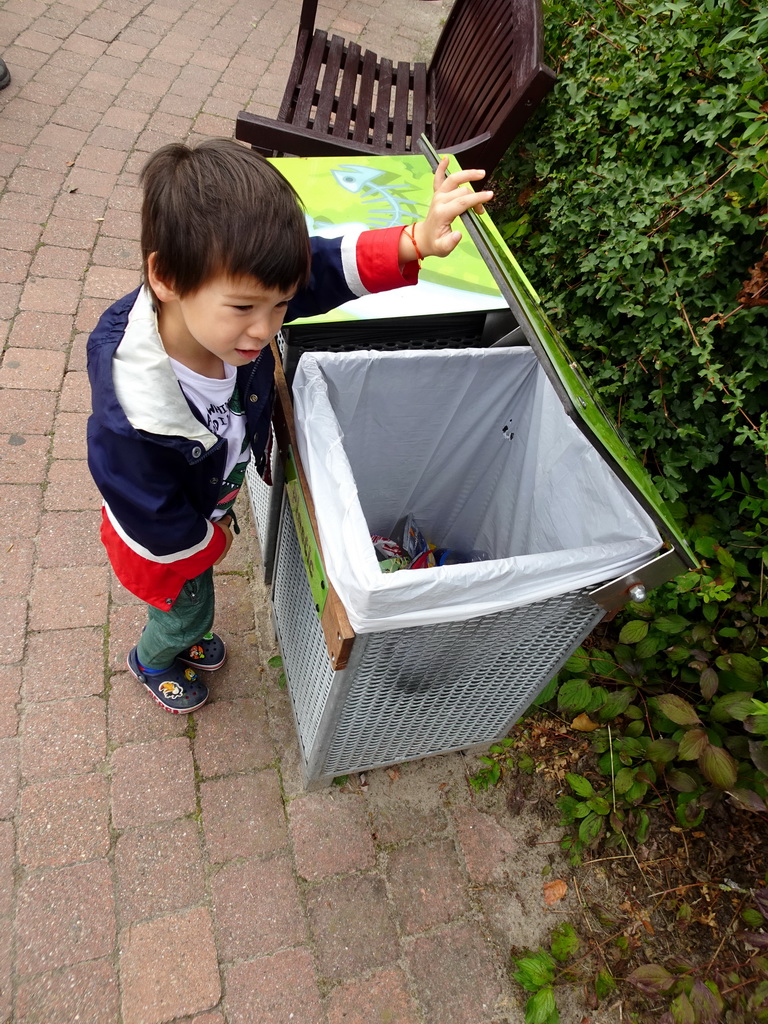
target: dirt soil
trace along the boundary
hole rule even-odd
[[[698,829],[683,830],[664,810],[655,810],[647,843],[635,847],[593,850],[580,866],[572,867],[557,841],[565,834],[556,805],[556,797],[567,790],[566,771],[586,775],[598,788],[606,782],[597,772],[588,740],[555,719],[540,714],[516,726],[514,756],[530,755],[535,765],[532,773],[506,770],[496,788],[475,795],[479,805],[497,816],[502,824],[526,843],[528,858],[508,881],[508,902],[498,893],[497,917],[511,956],[541,945],[547,949],[552,928],[564,919],[570,921],[582,940],[581,950],[566,964],[556,996],[562,1024],[615,1024],[622,1021],[657,1022],[669,1001],[645,999],[623,980],[641,964],[656,963],[671,969],[690,966],[701,980],[713,980],[725,990],[731,982],[723,976],[731,966],[743,964],[748,954],[734,935],[743,927],[740,914],[751,903],[750,892],[764,885],[768,858],[768,830],[764,819],[723,802],[711,809]],[[619,984],[615,992],[598,1004],[594,994],[594,977],[599,970],[609,970]],[[566,883],[563,898],[552,903],[549,915],[541,915],[541,888],[556,879]],[[466,756],[468,776],[483,765],[476,757]],[[509,926],[511,918],[520,922],[519,933]]]

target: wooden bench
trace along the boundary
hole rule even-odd
[[[489,173],[555,82],[555,74],[543,61],[543,34],[541,0],[456,0],[429,64],[395,62],[337,36],[315,28],[317,0],[304,0],[293,62],[277,120],[241,111],[236,120],[236,137],[266,155],[327,156],[350,154],[403,154],[415,150],[418,138],[423,132],[440,152],[456,152],[463,167],[481,167]]]

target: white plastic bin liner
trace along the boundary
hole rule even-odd
[[[328,576],[343,603],[353,628],[360,633],[468,619],[523,605],[616,577],[644,563],[662,544],[651,519],[568,417],[531,349],[527,348],[303,354],[292,387],[299,451],[307,475]],[[391,536],[399,519],[412,511],[429,542],[441,547],[488,550],[493,560],[382,574],[369,534]]]

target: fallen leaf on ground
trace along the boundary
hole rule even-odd
[[[581,732],[590,732],[598,729],[599,725],[593,722],[586,713],[581,713],[571,722],[571,728]]]
[[[552,881],[545,883],[543,887],[544,895],[544,901],[548,906],[552,906],[560,901],[567,893],[567,883],[561,879],[557,879]]]

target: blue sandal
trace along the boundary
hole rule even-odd
[[[156,702],[169,712],[175,714],[184,714],[192,712],[203,706],[208,699],[209,691],[193,670],[179,663],[178,659],[167,669],[158,671],[146,669],[139,663],[136,646],[130,652],[127,659],[128,668],[137,680],[145,686]]]
[[[222,639],[215,633],[209,632],[187,650],[177,655],[177,661],[203,671],[213,671],[221,667],[226,659],[226,648]]]

